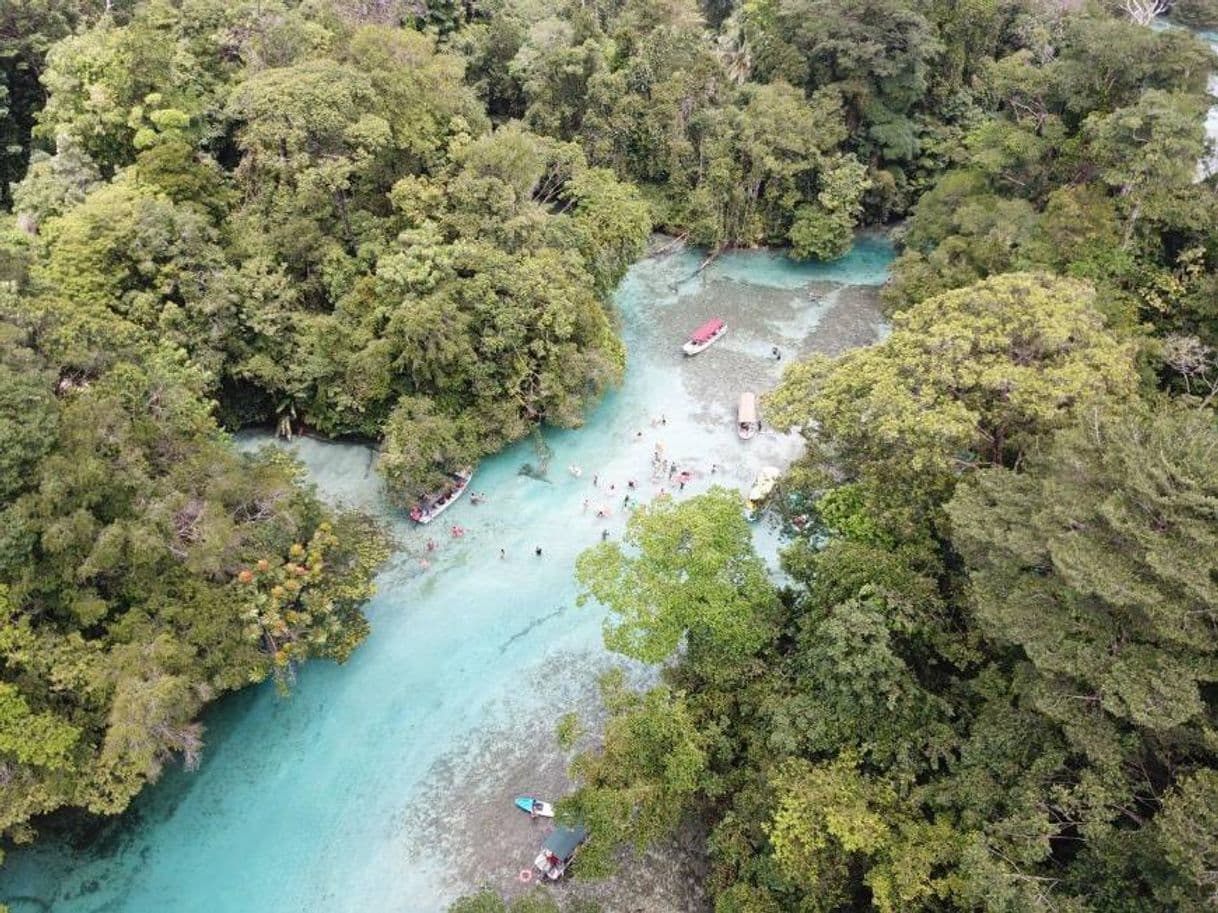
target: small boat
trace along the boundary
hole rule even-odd
[[[778,468],[771,466],[766,466],[760,470],[750,491],[748,497],[750,504],[754,506],[759,502],[765,499],[773,490],[781,474]]]
[[[431,522],[458,500],[468,487],[472,478],[472,468],[467,468],[458,472],[449,474],[449,483],[439,492],[425,499],[411,508],[409,515],[416,523],[427,524]]]
[[[760,429],[760,422],[757,417],[756,398],[752,392],[742,392],[739,398],[737,427],[739,439],[748,440],[755,436]]]
[[[721,318],[715,318],[708,321],[694,331],[682,348],[687,356],[695,355],[701,352],[720,339],[727,331],[727,324]]]
[[[539,853],[534,862],[534,866],[547,878],[554,880],[561,878],[567,867],[574,858],[580,846],[588,837],[586,829],[582,826],[569,827],[558,825],[545,840]]]
[[[515,800],[516,807],[525,812],[542,817],[550,818],[554,817],[554,810],[551,804],[535,798],[531,796],[518,796]]]

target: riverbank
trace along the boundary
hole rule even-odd
[[[733,433],[735,400],[741,389],[769,389],[789,359],[813,351],[833,352],[872,340],[884,328],[874,297],[892,254],[885,241],[866,237],[849,257],[831,264],[800,264],[763,252],[728,252],[694,280],[699,254],[685,252],[635,265],[616,295],[630,358],[624,386],[609,393],[581,430],[543,431],[544,453],[527,440],[482,463],[472,484],[488,501],[457,503],[436,529],[413,527],[385,506],[366,447],[304,439],[291,444],[326,498],[372,509],[389,519],[401,548],[379,579],[379,593],[368,609],[373,634],[346,666],[306,666],[287,700],[267,686],[223,701],[210,713],[202,766],[193,775],[175,770],[138,799],[132,813],[83,848],[53,838],[13,855],[0,876],[0,898],[17,898],[12,913],[49,908],[59,913],[194,911],[400,910],[406,913],[439,913],[448,901],[483,884],[510,891],[541,839],[510,800],[522,791],[562,794],[566,763],[554,740],[553,723],[563,712],[595,713],[592,683],[609,658],[600,645],[601,613],[594,607],[576,608],[572,565],[582,549],[621,529],[627,481],[636,480],[639,501],[673,485],[650,474],[656,443],[692,477],[681,497],[720,483],[745,488],[762,465],[785,465],[801,451],[800,438],[766,430],[747,444]],[[629,867],[621,878],[583,888],[575,880],[563,893],[587,890],[615,911],[646,895],[651,910],[680,910],[685,877],[657,871],[654,891],[644,890],[639,867]],[[693,360],[678,349],[689,330],[710,316],[723,316],[730,327],[727,338]],[[772,558],[778,547],[777,530],[760,523],[758,545]],[[693,846],[676,872],[698,872],[700,852]],[[451,523],[467,530],[459,540],[446,534]],[[594,506],[603,502],[613,515],[598,520]]]

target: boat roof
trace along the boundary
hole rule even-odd
[[[696,329],[691,336],[691,340],[698,343],[705,342],[724,326],[724,321],[719,318],[713,318]]]
[[[738,421],[742,423],[747,423],[755,422],[757,419],[755,394],[751,392],[744,392],[740,394],[738,409]]]
[[[582,843],[586,840],[588,835],[586,830],[581,824],[570,827],[559,825],[546,839],[543,844],[543,849],[550,851],[564,860],[568,859]]]

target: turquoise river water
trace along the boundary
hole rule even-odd
[[[626,381],[594,410],[581,430],[543,432],[544,443],[524,441],[479,466],[472,488],[487,495],[483,505],[464,499],[424,533],[386,511],[379,497],[370,449],[304,439],[291,445],[325,496],[385,514],[400,544],[368,609],[372,635],[344,667],[318,662],[303,669],[289,698],[267,685],[225,698],[208,714],[205,755],[197,772],[171,771],[141,795],[129,812],[84,838],[47,832],[36,847],[12,853],[0,873],[0,897],[16,913],[294,913],[298,911],[438,913],[450,899],[485,882],[508,890],[536,852],[540,831],[511,805],[514,794],[536,790],[552,797],[567,788],[552,722],[568,709],[596,713],[591,683],[608,660],[601,645],[602,609],[575,606],[574,560],[581,550],[620,530],[626,481],[634,478],[644,499],[673,484],[651,478],[650,460],[656,445],[694,475],[682,498],[716,483],[746,488],[762,465],[785,465],[799,453],[800,440],[766,430],[751,442],[738,441],[733,426],[737,393],[770,388],[792,356],[812,351],[834,352],[873,340],[884,329],[873,300],[893,254],[884,239],[863,237],[849,256],[830,264],[798,264],[768,252],[730,253],[692,279],[701,257],[693,251],[642,261],[632,269],[615,296],[629,353]],[[727,319],[728,337],[695,359],[684,359],[678,348],[688,331],[713,315]],[[758,547],[772,557],[778,534],[759,522]],[[519,473],[522,464],[547,465],[544,479]],[[447,535],[452,523],[468,530],[461,540]],[[600,504],[614,512],[607,520],[595,518]],[[423,548],[429,534],[439,543],[432,554]],[[781,346],[782,363],[769,356],[771,345]],[[245,437],[243,446],[265,445],[262,438]]]

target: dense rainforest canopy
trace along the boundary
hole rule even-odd
[[[1019,3],[755,2],[725,12],[716,47],[747,53],[749,79],[801,88],[811,107],[832,93],[845,118],[845,147],[862,167],[864,218],[909,217],[897,231],[903,250],[884,295],[893,331],[876,346],[792,365],[766,405],[771,421],[805,434],[807,453],[786,476],[773,509],[796,522],[783,561],[787,585],[766,583],[735,493],[721,490],[680,504],[660,501],[633,514],[625,539],[585,552],[578,573],[588,595],[610,607],[605,644],[637,661],[665,662],[661,684],[637,694],[612,675],[603,684],[610,719],[602,740],[578,750],[571,769],[581,787],[563,806],[598,835],[579,862],[586,873],[613,871],[621,848],[643,848],[691,821],[707,829],[715,913],[806,911],[1204,911],[1218,903],[1218,442],[1218,279],[1218,198],[1202,170],[1209,50],[1181,29],[1150,30],[1120,12]]]
[[[608,296],[655,228],[708,248],[774,243],[805,259],[842,256],[860,225],[894,223],[902,252],[884,296],[893,332],[872,348],[794,365],[765,407],[777,423],[805,433],[808,453],[781,484],[778,510],[807,517],[783,558],[789,585],[771,584],[732,492],[638,509],[623,543],[606,542],[580,560],[581,582],[612,611],[605,641],[626,656],[665,666],[659,685],[641,693],[608,678],[605,737],[573,760],[580,790],[564,805],[596,834],[578,866],[586,876],[611,871],[621,846],[645,847],[690,820],[707,830],[715,913],[854,910],[1212,910],[1218,896],[1218,439],[1218,197],[1199,169],[1212,51],[1183,28],[1150,29],[1120,7],[1021,0],[12,0],[0,6],[0,777],[0,832],[7,842],[31,838],[30,819],[65,806],[115,813],[176,754],[192,761],[203,747],[199,711],[216,695],[271,676],[289,688],[296,663],[314,655],[343,660],[367,631],[360,609],[387,544],[369,520],[325,508],[282,454],[241,452],[229,434],[249,424],[374,440],[389,497],[408,506],[456,470],[547,423],[572,427],[625,365]],[[1171,17],[1202,28],[1218,22],[1213,0],[1178,0]],[[503,909],[484,893],[467,910]]]

